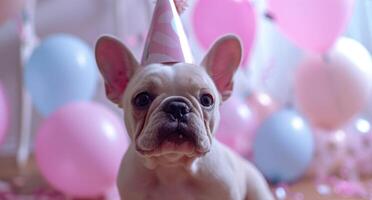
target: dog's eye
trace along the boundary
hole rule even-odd
[[[213,105],[214,102],[213,97],[212,95],[208,94],[204,94],[202,95],[201,95],[200,99],[200,103],[205,107],[209,107]]]
[[[134,98],[133,103],[136,107],[142,108],[146,107],[151,103],[152,99],[151,95],[147,92],[142,92],[140,93]]]

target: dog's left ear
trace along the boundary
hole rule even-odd
[[[201,65],[205,67],[208,73],[213,80],[218,90],[222,97],[223,102],[230,97],[232,93],[233,87],[233,77],[236,71],[240,64],[242,56],[242,48],[240,40],[235,36],[229,35],[221,38],[215,42],[203,60]]]

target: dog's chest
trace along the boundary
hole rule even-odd
[[[146,193],[144,200],[176,200],[174,199],[181,200],[211,200],[209,199],[219,200],[240,199],[236,197],[236,193],[227,187],[223,186],[223,183],[210,182],[207,180],[203,182],[194,181],[190,180],[185,182],[173,182],[175,183],[170,182],[167,184],[159,183],[147,186]]]
[[[154,176],[152,177],[147,177],[148,179],[146,181],[136,182],[136,180],[130,180],[131,189],[127,188],[130,193],[132,198],[127,198],[130,200],[134,199],[139,200],[212,200],[239,200],[244,199],[240,196],[241,194],[236,187],[231,187],[231,184],[236,185],[230,182],[228,183],[224,181],[218,180],[220,181],[215,180],[215,177],[207,176],[200,176],[197,178],[186,178],[179,174],[180,177],[174,176],[170,173],[169,177],[163,177],[159,179]]]

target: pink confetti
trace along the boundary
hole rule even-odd
[[[366,189],[361,182],[357,181],[338,180],[334,182],[333,186],[334,192],[338,195],[349,197],[367,197],[368,193]]]

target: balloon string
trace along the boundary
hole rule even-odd
[[[26,1],[26,5],[18,22],[18,32],[19,38],[21,42],[20,53],[21,66],[20,73],[21,73],[20,80],[21,91],[20,98],[21,96],[20,121],[20,134],[19,141],[17,149],[17,163],[18,167],[22,170],[26,168],[26,167],[30,152],[31,134],[31,123],[32,105],[31,98],[26,89],[24,85],[24,68],[26,64],[28,59],[37,43],[37,38],[35,33],[34,22],[34,18],[35,0]]]

